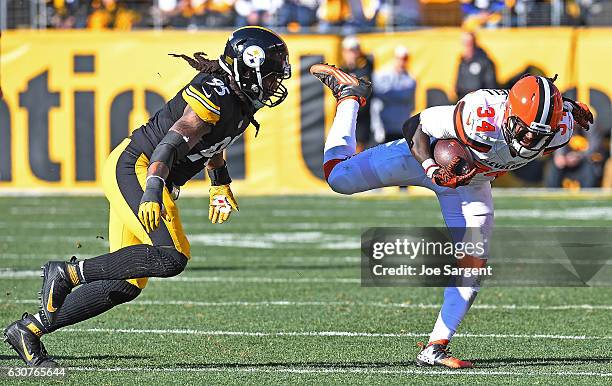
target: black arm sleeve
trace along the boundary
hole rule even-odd
[[[415,133],[420,123],[420,113],[411,117],[403,124],[402,131],[405,139],[406,139],[408,147],[412,149],[412,141]]]
[[[151,157],[150,164],[157,162],[161,162],[171,169],[175,161],[182,158],[188,153],[190,149],[187,142],[187,139],[177,132],[170,130],[164,137],[156,147]]]
[[[218,186],[230,184],[232,182],[227,166],[225,162],[223,166],[215,169],[208,169],[207,172],[209,176],[212,186]]]

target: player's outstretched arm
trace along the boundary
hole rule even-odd
[[[146,180],[146,187],[139,206],[139,218],[148,233],[158,228],[162,214],[163,192],[166,180],[175,161],[185,156],[198,142],[202,136],[210,132],[211,127],[198,117],[188,104],[181,118],[175,122],[166,135],[156,147],[151,157]]]
[[[207,165],[207,170],[211,183],[210,191],[209,219],[213,224],[217,223],[220,224],[228,220],[232,210],[239,210],[237,203],[230,188],[231,179],[227,168],[227,164],[221,153],[217,153],[209,161]]]

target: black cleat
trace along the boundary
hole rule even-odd
[[[49,356],[39,336],[42,336],[44,327],[39,324],[32,315],[25,313],[20,320],[16,321],[7,327],[4,331],[4,341],[8,343],[18,354],[21,358],[28,366],[37,367],[58,367],[57,363]]]
[[[70,263],[56,261],[47,263],[42,267],[43,273],[43,281],[41,293],[41,311],[40,315],[44,325],[48,327],[54,322],[58,311],[61,307],[68,294],[70,294],[73,288],[80,283],[74,264],[77,260],[73,258]]]
[[[324,64],[316,64],[310,67],[310,73],[316,77],[331,90],[338,103],[347,98],[351,98],[357,100],[362,107],[365,103],[372,91],[371,83],[363,78],[357,78],[339,69],[332,65]]]

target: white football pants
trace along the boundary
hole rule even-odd
[[[326,141],[324,153],[324,161],[327,165],[328,176],[327,181],[329,185],[335,192],[348,195],[388,186],[421,186],[436,192],[446,226],[454,228],[478,228],[485,247],[485,253],[481,258],[488,258],[488,242],[494,225],[493,204],[490,182],[484,181],[462,186],[456,189],[441,187],[433,183],[425,174],[420,164],[413,156],[404,139],[382,144],[355,155],[355,122],[359,105],[356,100],[348,99],[338,105],[335,118]],[[430,338],[430,342],[438,340],[450,340],[469,309],[479,288],[476,284],[470,287],[446,287],[444,301],[435,326]]]

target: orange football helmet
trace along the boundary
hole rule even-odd
[[[504,115],[504,125],[503,129],[505,138],[509,146],[512,155],[528,159],[538,156],[550,143],[558,130],[558,126],[563,114],[563,102],[561,94],[557,87],[553,84],[554,79],[539,76],[527,75],[522,78],[510,89]]]

